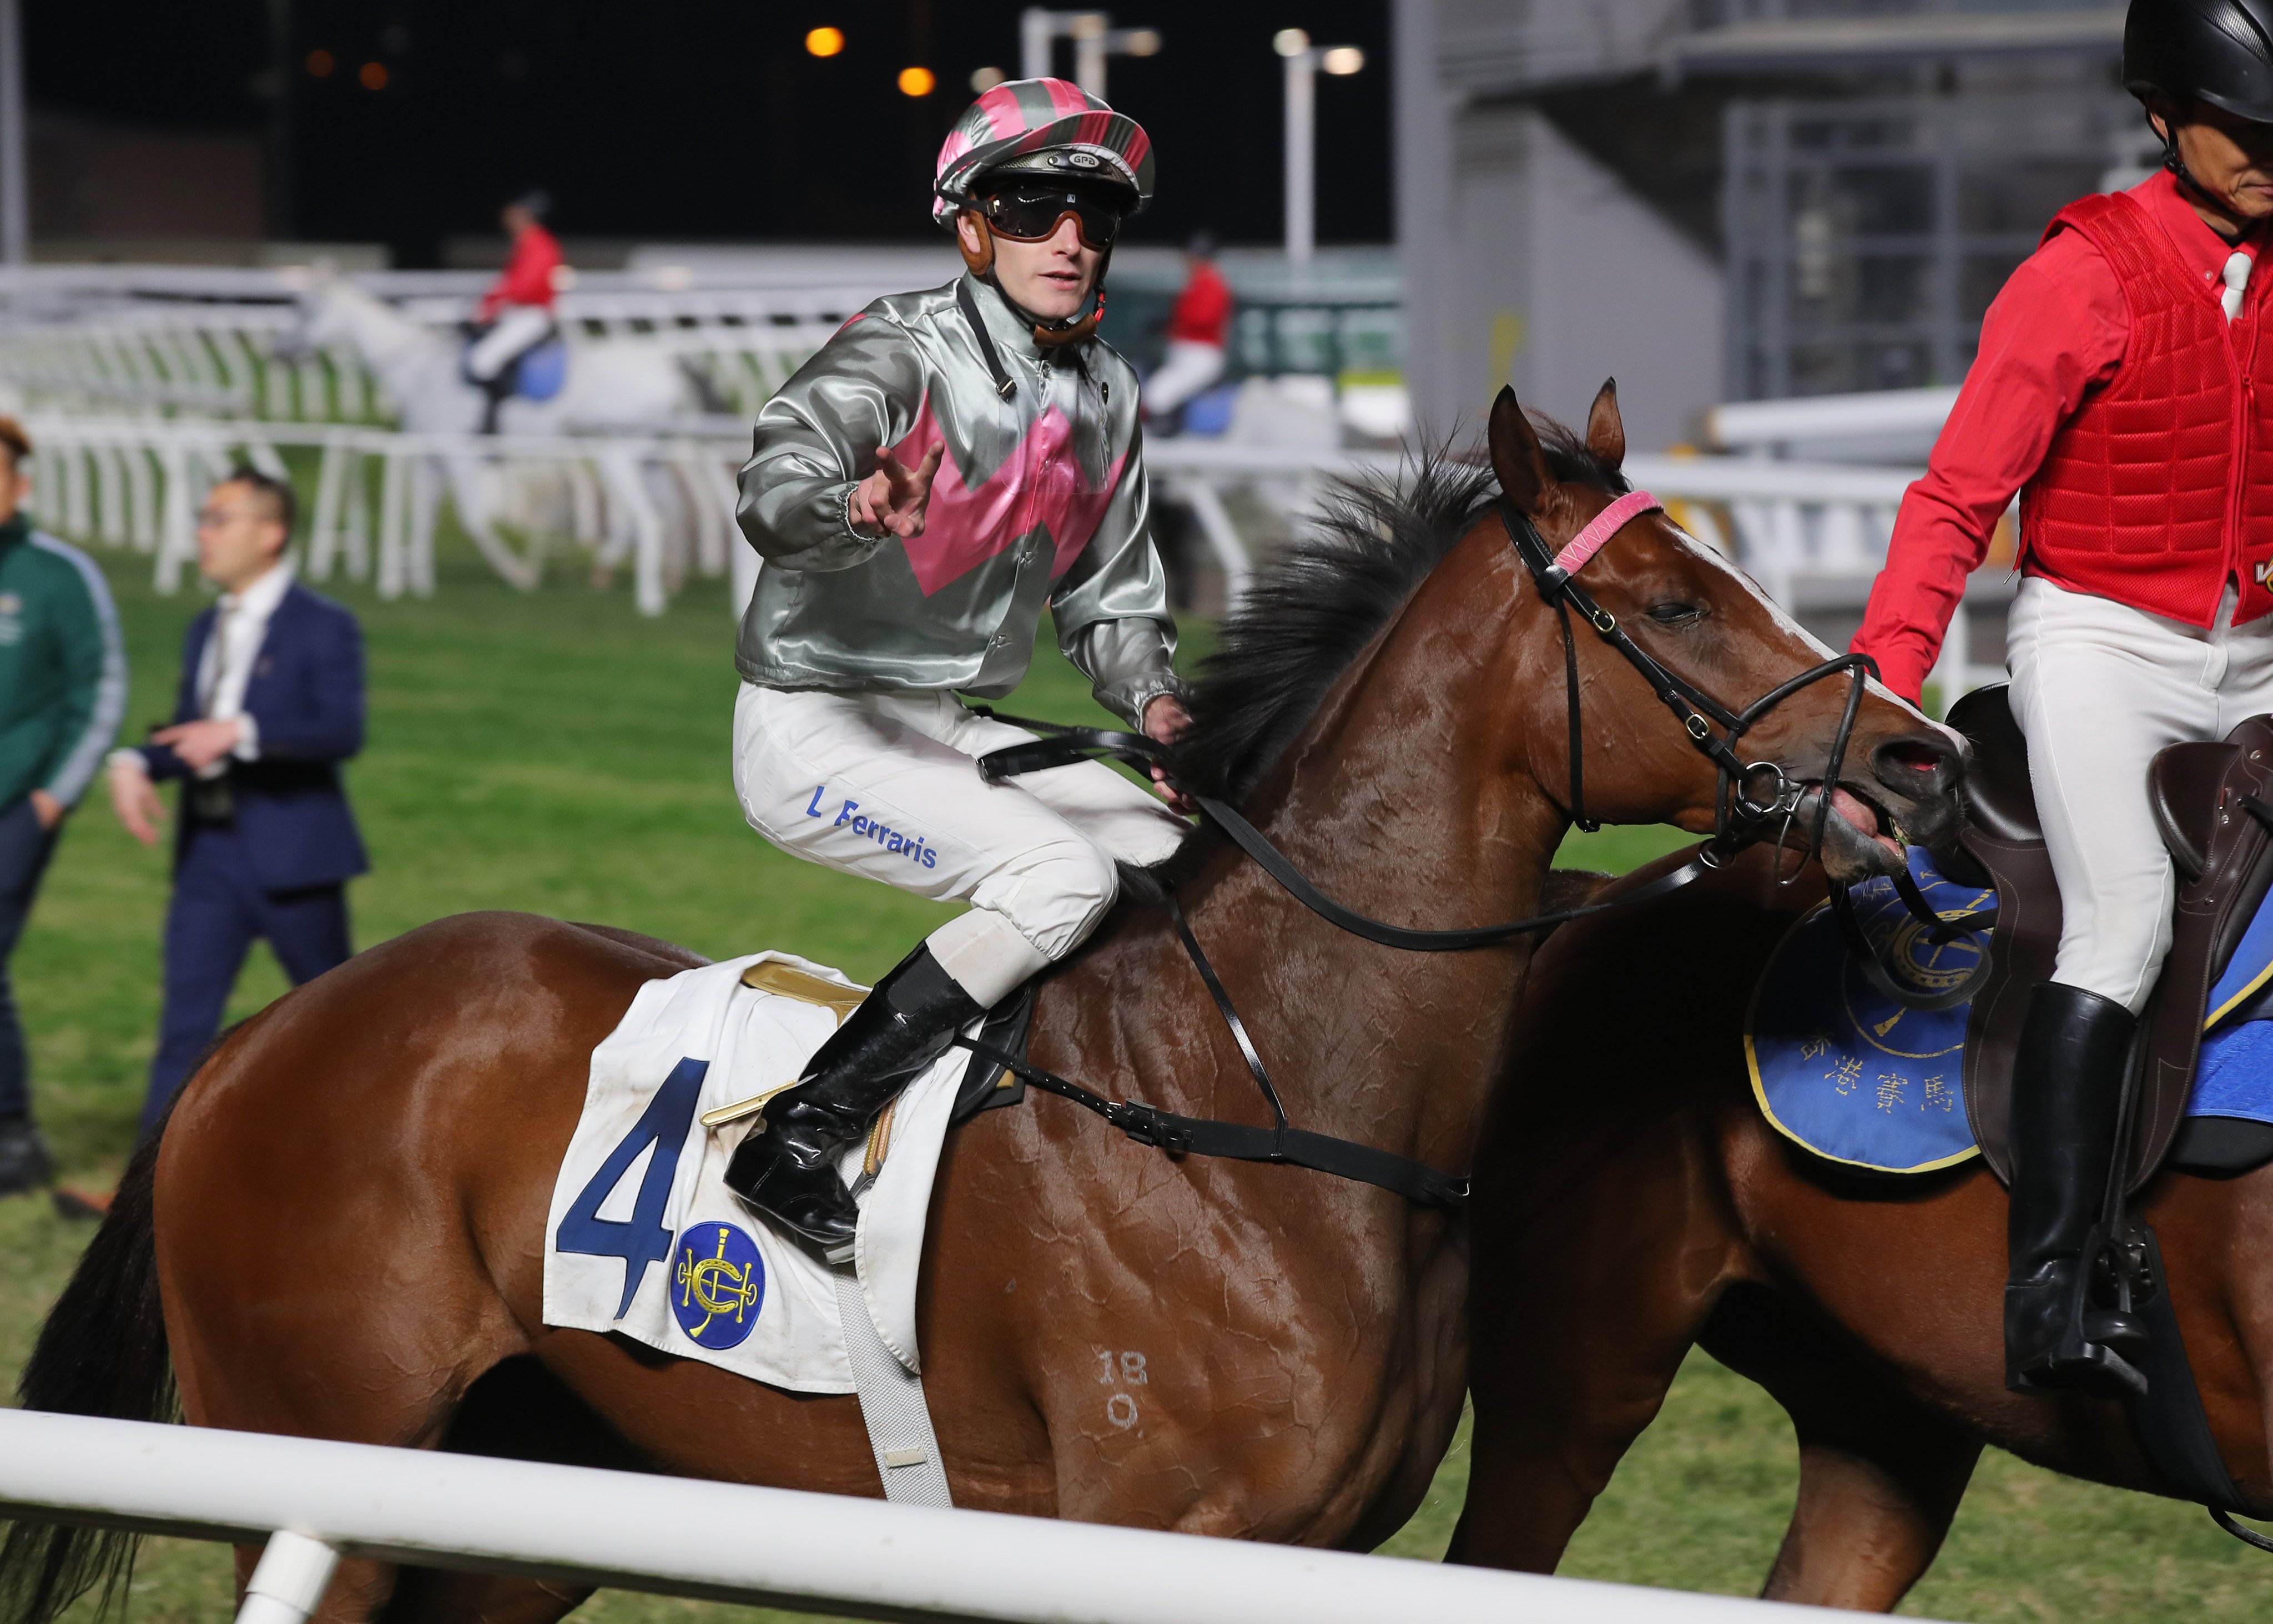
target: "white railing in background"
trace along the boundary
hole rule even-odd
[[[286,304],[213,303],[124,308],[34,323],[0,319],[0,384],[13,387],[31,407],[125,408],[309,422],[370,423],[394,415],[394,406],[358,357],[337,348],[290,362],[274,354],[277,341],[296,323],[295,310]],[[563,300],[559,317],[577,345],[629,346],[667,353],[700,375],[731,414],[746,419],[842,323],[827,299],[787,293],[572,296]],[[453,329],[467,312],[463,300],[407,302],[406,312],[438,329]]]
[[[856,1616],[1075,1624],[1248,1624],[1280,1618],[1316,1624],[1377,1624],[1409,1618],[1561,1624],[1795,1624],[1843,1615],[1773,1603],[968,1510],[930,1509],[848,1497],[306,1439],[11,1411],[0,1412],[0,1508],[109,1527],[266,1546],[238,1618],[241,1624],[298,1624],[314,1612],[341,1555]]]
[[[1873,441],[1895,437],[1930,443],[1946,420],[1959,393],[1956,386],[1925,387],[1722,404],[1707,414],[1708,438],[1715,446],[1754,451],[1838,442]]]
[[[499,577],[524,588],[536,583],[548,550],[579,547],[604,573],[629,565],[638,607],[655,615],[690,578],[731,578],[732,609],[746,602],[759,565],[735,525],[736,473],[749,444],[741,426],[670,436],[546,437],[416,435],[353,425],[190,418],[89,417],[55,413],[31,419],[41,522],[71,538],[150,553],[159,590],[174,592],[195,561],[194,510],[205,489],[240,457],[281,475],[283,447],[311,447],[320,460],[304,540],[309,578],[371,580],[386,598],[434,590],[436,533],[445,494],[457,502],[462,526]],[[1636,483],[1677,504],[1677,518],[1744,565],[1777,601],[1800,614],[1859,614],[1884,556],[1894,512],[1911,475],[1904,470],[1740,459],[1634,455],[1625,468]],[[1182,438],[1156,440],[1146,452],[1159,501],[1184,505],[1195,517],[1235,603],[1253,573],[1253,548],[1226,498],[1244,490],[1276,525],[1300,519],[1331,478],[1393,475],[1402,464],[1398,453],[1276,448]],[[1974,579],[1935,677],[1948,696],[1998,678],[1995,668],[1969,664],[1969,609],[1994,608],[2009,597],[2010,580],[1988,568]]]
[[[598,571],[630,565],[638,607],[656,615],[689,577],[731,577],[735,612],[747,601],[759,565],[735,524],[736,472],[748,453],[745,426],[666,436],[560,437],[420,435],[352,425],[192,418],[93,417],[49,413],[26,421],[36,447],[34,502],[42,524],[72,539],[149,553],[158,590],[175,592],[195,561],[194,511],[206,489],[240,458],[281,476],[283,447],[310,447],[319,455],[317,486],[304,527],[307,576],[319,582],[336,573],[373,581],[383,598],[433,592],[436,537],[443,496],[452,496],[462,527],[501,579],[523,588],[536,585],[548,549],[561,542],[589,550]],[[1251,573],[1249,550],[1222,498],[1235,488],[1251,489],[1266,509],[1283,515],[1303,508],[1327,477],[1395,469],[1395,453],[1329,453],[1165,439],[1147,454],[1164,495],[1190,504],[1234,599]]]
[[[1752,483],[1753,475],[1725,473],[1731,461],[1755,470],[1760,493],[1781,488],[1792,494],[1729,498],[1742,535],[1742,557],[1769,589],[1795,610],[1860,611],[1884,557],[1895,509],[1954,406],[1960,389],[1950,385],[1722,404],[1707,414],[1707,435],[1713,445],[1744,455],[1721,461],[1726,483]],[[2001,660],[1977,663],[1972,657],[1974,611],[2003,612],[2016,584],[2012,570],[1992,564],[1976,572],[1957,610],[1933,676],[1946,700],[1966,690],[2003,678]],[[1812,475],[1804,460],[1836,459],[1836,467],[1818,462]],[[1826,492],[1820,500],[1805,494],[1812,486]],[[2018,526],[2015,513],[2007,519],[2008,535]]]

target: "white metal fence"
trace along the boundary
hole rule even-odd
[[[194,413],[305,422],[376,423],[394,416],[395,406],[360,358],[336,346],[289,361],[277,354],[278,342],[298,321],[295,307],[279,303],[191,303],[101,308],[43,321],[0,321],[0,379],[34,405]],[[558,313],[573,342],[638,348],[664,354],[699,378],[721,408],[746,419],[842,323],[832,298],[791,292],[570,295]],[[402,303],[404,312],[437,331],[453,329],[467,312],[463,300],[431,296]]]
[[[656,614],[690,579],[731,578],[731,607],[746,602],[759,565],[735,526],[735,471],[747,452],[744,430],[643,437],[494,437],[409,434],[353,425],[196,418],[100,417],[54,413],[32,419],[41,521],[72,538],[149,553],[160,590],[175,591],[195,558],[194,509],[206,486],[240,457],[281,475],[285,447],[307,446],[319,459],[315,495],[305,526],[309,577],[370,580],[386,598],[435,590],[435,537],[445,496],[491,569],[516,587],[534,587],[550,557],[576,548],[603,573],[628,568],[639,608]],[[1802,614],[1859,613],[1883,559],[1895,511],[1911,474],[1901,469],[1740,459],[1633,455],[1625,471],[1670,502],[1691,529],[1739,560],[1775,599]],[[1147,450],[1159,498],[1189,509],[1235,602],[1253,572],[1256,514],[1279,528],[1300,518],[1331,477],[1395,473],[1399,455],[1169,438]],[[1970,612],[2000,608],[2012,583],[1993,568],[1976,576],[1936,674],[1948,695],[1996,678],[1995,668],[1968,663]],[[1234,519],[1234,498],[1245,494],[1248,529]]]
[[[829,1495],[270,1435],[10,1411],[0,1412],[0,1509],[68,1522],[266,1546],[239,1618],[241,1624],[297,1624],[314,1611],[341,1555],[865,1617],[1031,1621],[1035,1624],[1250,1624],[1283,1618],[1309,1624],[1381,1624],[1410,1618],[1557,1624],[1767,1624],[1843,1616],[1814,1608],[966,1510],[931,1509]]]

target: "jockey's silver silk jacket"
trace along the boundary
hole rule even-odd
[[[1174,690],[1174,634],[1161,567],[1151,538],[1136,375],[1119,354],[1098,341],[1045,351],[992,288],[972,280],[971,291],[1016,393],[1001,400],[956,296],[956,286],[881,298],[848,323],[761,408],[740,481],[739,526],[764,561],[738,638],[737,667],[751,683],[779,689],[964,691],[983,698],[1007,694],[1026,675],[1041,610],[1051,609],[1060,645],[1109,709],[1135,722],[1150,699]],[[864,537],[847,520],[852,486],[875,470],[880,447],[911,468],[944,442],[921,535]]]

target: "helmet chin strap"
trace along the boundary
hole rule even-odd
[[[965,209],[960,218],[970,222],[981,244],[975,252],[957,233],[957,245],[971,273],[988,284],[1020,319],[1028,324],[1037,344],[1047,348],[1060,348],[1086,341],[1097,329],[1106,308],[1105,279],[1113,251],[1109,244],[1102,252],[1086,312],[1076,318],[1054,322],[1028,311],[1007,292],[995,272],[995,243],[986,217],[976,209]]]

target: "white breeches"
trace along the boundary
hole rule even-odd
[[[509,304],[503,306],[492,326],[469,349],[465,365],[468,375],[484,383],[496,377],[519,355],[540,341],[553,324],[551,311],[537,306]]]
[[[1170,341],[1163,363],[1142,384],[1141,400],[1146,415],[1161,415],[1173,412],[1212,385],[1225,372],[1226,355],[1222,347],[1189,341]]]
[[[990,1006],[1046,964],[1064,958],[1094,929],[1117,896],[1116,859],[1146,866],[1170,856],[1189,828],[1152,794],[1101,763],[1074,764],[990,785],[977,772],[975,756],[1034,737],[1024,730],[972,715],[951,693],[848,693],[776,690],[744,684],[735,707],[734,785],[750,825],[781,849],[840,872],[873,878],[929,899],[969,902],[972,909],[933,933],[933,953],[979,1005]]]
[[[2172,743],[2218,739],[2251,715],[2273,712],[2273,616],[2231,628],[2232,589],[2217,628],[2208,632],[2029,576],[2018,587],[2009,622],[2007,646],[2014,710],[2028,744],[2031,781],[2061,899],[2064,923],[2053,978],[2142,1010],[2171,944],[2175,872],[2151,815],[2145,774],[2155,753]]]

